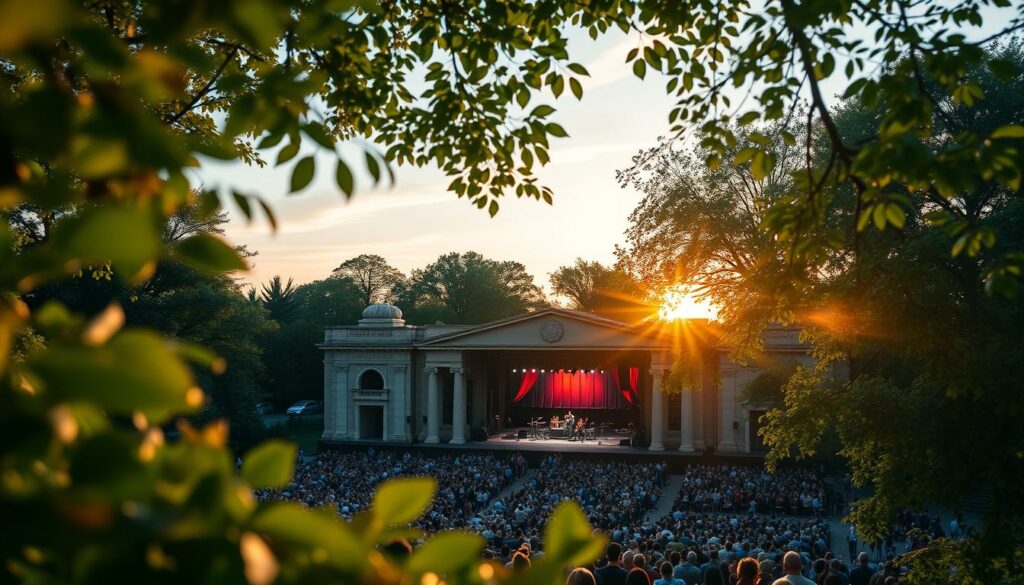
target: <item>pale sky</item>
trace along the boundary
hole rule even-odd
[[[624,59],[629,50],[640,43],[638,32],[628,35],[612,32],[594,41],[578,30],[570,33],[570,56],[588,68],[592,77],[583,79],[584,95],[580,102],[567,91],[556,101],[547,90],[528,104],[549,103],[559,110],[549,119],[563,125],[570,138],[551,138],[550,164],[535,168],[539,181],[554,190],[554,206],[532,199],[501,198],[501,212],[494,218],[444,189],[450,180],[434,168],[397,167],[394,187],[369,188],[360,150],[350,145],[342,148],[357,175],[357,193],[348,203],[335,185],[333,157],[319,155],[317,176],[310,188],[289,197],[287,185],[295,159],[281,168],[256,168],[237,163],[204,162],[199,178],[208,188],[230,186],[246,193],[262,195],[276,211],[280,228],[275,235],[261,219],[248,226],[232,203],[227,204],[232,220],[227,230],[229,240],[258,252],[246,281],[259,284],[277,275],[303,283],[326,277],[343,260],[365,253],[379,254],[405,273],[425,266],[443,253],[475,251],[495,260],[519,260],[535,278],[535,282],[549,291],[549,273],[579,257],[608,264],[614,261],[614,246],[623,243],[629,215],[643,195],[632,189],[618,186],[614,171],[628,167],[634,154],[657,143],[657,138],[668,133],[668,114],[674,101],[665,94],[665,77],[650,69],[645,80],[636,79]],[[1015,10],[986,9],[985,27],[967,31],[969,36],[986,35],[1005,25]],[[839,62],[836,74],[822,85],[831,104],[847,85]],[[864,29],[859,36],[872,38]],[[274,161],[274,152],[264,157]]]
[[[228,238],[258,252],[246,281],[262,283],[274,275],[294,278],[298,284],[326,277],[342,261],[363,253],[380,254],[405,273],[427,265],[443,253],[476,251],[492,259],[522,261],[539,285],[549,288],[548,275],[560,266],[572,263],[578,257],[612,263],[614,246],[622,242],[629,214],[642,197],[636,190],[619,188],[614,171],[628,167],[632,156],[668,131],[667,117],[673,101],[664,92],[665,79],[651,72],[644,82],[634,77],[625,61],[626,54],[638,41],[638,37],[615,34],[595,41],[583,36],[570,54],[589,69],[591,77],[584,80],[584,100],[578,101],[567,90],[558,101],[548,93],[540,102],[553,104],[559,111],[550,119],[563,125],[571,137],[551,140],[551,162],[537,171],[540,182],[551,187],[555,194],[553,206],[533,199],[501,198],[501,212],[494,218],[444,189],[450,181],[439,170],[396,167],[396,185],[368,190],[365,172],[352,200],[347,202],[334,183],[334,166],[329,156],[318,157],[318,174],[311,187],[297,195],[286,195],[291,166],[256,168],[237,163],[206,163],[200,177],[209,186],[232,184],[244,192],[262,194],[278,214],[279,231],[273,235],[265,222],[257,220],[249,226],[229,202],[232,220],[227,231]],[[361,158],[351,157],[353,170],[361,166]],[[360,155],[354,147],[341,152]]]

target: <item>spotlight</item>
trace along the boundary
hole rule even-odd
[[[545,373],[545,370],[543,369],[541,369],[541,373]]]
[[[532,369],[532,372],[535,373],[536,373],[537,370],[536,369]]]
[[[512,371],[514,373],[518,372],[516,371],[518,370],[514,368]]]

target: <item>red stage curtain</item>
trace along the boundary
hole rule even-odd
[[[600,372],[581,369],[573,372],[565,370],[540,373],[525,371],[519,385],[519,391],[513,399],[517,406],[531,408],[558,409],[564,408],[575,409],[621,409],[631,403],[627,389],[622,389],[615,381],[618,375],[614,369],[609,372]],[[516,379],[513,373],[512,384],[513,389]],[[531,391],[531,386],[537,386]]]
[[[630,391],[632,396],[638,396],[638,387],[640,372],[640,368],[636,367],[629,367],[629,379]],[[630,400],[631,404],[633,402],[631,398]]]
[[[615,386],[629,404],[634,404],[634,400],[633,396],[635,392],[631,393],[630,389],[622,387],[619,369],[617,367],[611,369],[612,377]]]
[[[524,370],[523,378],[522,378],[519,389],[516,395],[513,399],[513,402],[518,402],[528,395],[530,391],[537,380],[539,375],[536,371],[528,371]]]

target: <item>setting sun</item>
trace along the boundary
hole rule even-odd
[[[675,287],[667,290],[663,293],[657,314],[661,320],[668,321],[693,318],[714,319],[718,312],[713,305],[706,301],[697,301],[687,287]]]

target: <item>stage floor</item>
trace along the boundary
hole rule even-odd
[[[486,441],[487,446],[510,445],[520,449],[529,449],[534,445],[538,446],[540,450],[551,451],[566,448],[573,450],[587,450],[591,448],[614,449],[631,449],[629,442],[629,435],[610,431],[603,436],[581,441],[577,440],[573,441],[562,438],[537,438],[529,436],[529,427],[505,428],[500,433],[493,435]]]

